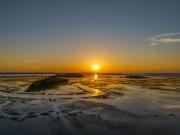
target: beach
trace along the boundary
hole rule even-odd
[[[83,134],[92,135],[110,135],[108,134],[117,135],[145,135],[180,135],[180,76],[178,75],[161,74],[153,75],[143,75],[143,77],[122,75],[110,75],[100,74],[94,78],[94,74],[86,74],[82,77],[78,78],[67,78],[69,79],[68,83],[59,85],[55,88],[52,88],[44,91],[30,92],[26,91],[29,86],[35,81],[39,80],[52,75],[38,74],[22,75],[17,74],[13,75],[0,75],[0,134],[5,135],[37,135],[41,134],[46,135],[60,135],[58,134],[67,135],[85,135]]]

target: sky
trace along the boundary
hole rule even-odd
[[[91,65],[96,63],[100,65],[100,72],[180,72],[180,14],[180,0],[0,0],[0,72],[92,72]]]

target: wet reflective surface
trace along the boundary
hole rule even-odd
[[[70,78],[69,84],[60,85],[56,88],[45,91],[35,92],[26,92],[27,87],[34,81],[44,78],[44,75],[34,76],[17,76],[0,77],[0,134],[5,135],[23,135],[25,134],[30,135],[35,134],[54,135],[65,134],[63,135],[74,134],[97,134],[107,135],[111,134],[116,135],[120,134],[124,135],[128,134],[133,135],[180,135],[180,76],[170,76],[166,75],[146,76],[146,78],[140,79],[132,79],[128,78],[124,75],[100,75],[94,74],[92,75],[86,75],[82,78]]]
[[[95,73],[94,78],[95,81],[98,80],[98,74],[96,74]]]

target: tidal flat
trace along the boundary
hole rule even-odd
[[[32,83],[41,80],[53,74],[36,74],[22,75],[17,74],[9,75],[4,74],[0,76],[0,135],[41,135],[39,134],[48,135],[95,135],[121,135],[180,135],[180,75],[158,74],[147,74],[139,76],[121,75],[108,75],[102,74],[94,76],[93,74],[86,74],[74,77],[67,75],[64,77],[69,81],[66,83],[60,84],[55,87],[51,87],[46,90],[28,91],[27,90]]]

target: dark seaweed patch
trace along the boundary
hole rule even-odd
[[[28,92],[39,91],[53,88],[57,86],[59,84],[63,84],[68,82],[68,79],[62,78],[62,77],[58,75],[54,75],[54,76],[47,77],[41,80],[36,81],[31,84],[27,90]]]

